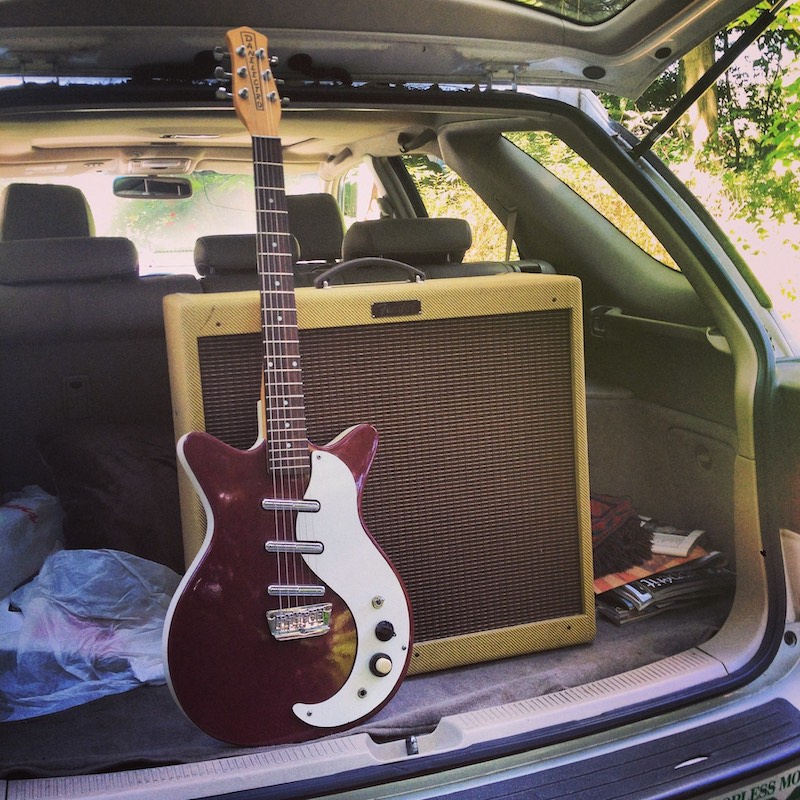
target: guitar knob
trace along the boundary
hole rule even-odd
[[[386,642],[393,638],[395,635],[395,629],[391,622],[384,620],[377,623],[375,630],[376,637],[379,641]]]
[[[391,672],[393,665],[391,658],[387,655],[383,653],[377,653],[371,658],[369,666],[371,672],[378,677],[385,677]]]

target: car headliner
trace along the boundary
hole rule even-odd
[[[5,0],[0,5],[0,74],[35,76],[127,76],[144,69],[165,75],[179,71],[190,76],[201,55],[222,43],[226,30],[246,24],[268,35],[270,53],[279,57],[288,79],[314,77],[294,56],[307,55],[315,68],[334,69],[356,81],[403,82],[507,83],[581,86],[636,98],[668,65],[753,5],[753,0],[636,0],[606,21],[595,25],[580,25],[530,6],[499,0],[393,0],[331,4],[328,0],[309,0],[303,3],[279,3],[274,0],[240,0],[236,5],[200,0],[166,3],[156,0],[117,4],[94,0],[65,3],[52,0]]]

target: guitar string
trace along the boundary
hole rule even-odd
[[[258,145],[254,144],[254,156],[267,179],[258,181],[259,190],[267,193],[266,204],[260,197],[258,207],[267,216],[262,221],[266,260],[271,266],[270,277],[277,291],[268,293],[273,300],[266,315],[271,314],[270,322],[274,387],[270,382],[270,407],[282,411],[278,419],[272,420],[271,431],[273,438],[273,469],[279,472],[280,497],[300,500],[304,483],[303,459],[309,454],[304,432],[304,417],[299,388],[300,368],[290,243],[279,139],[264,139]],[[284,577],[295,585],[307,584],[305,559],[300,554],[293,553],[282,556]],[[300,517],[295,517],[295,511],[275,511],[276,530],[280,530],[285,540],[292,540],[293,522],[300,525]],[[294,605],[301,605],[300,596],[294,596]],[[291,330],[294,334],[293,340],[285,333]],[[303,457],[298,452],[302,447]]]
[[[278,445],[275,440],[277,427],[271,416],[277,413],[279,399],[277,395],[274,377],[279,355],[276,346],[270,298],[278,296],[269,283],[276,281],[269,256],[268,237],[271,226],[267,219],[266,203],[271,199],[269,185],[260,139],[253,137],[253,155],[256,183],[256,206],[258,218],[257,231],[258,258],[261,272],[261,293],[260,297],[265,349],[263,371],[265,406],[263,410],[266,463],[265,467],[272,480],[272,486],[276,485],[279,472],[277,458],[270,458],[270,450]],[[276,555],[277,572],[276,577],[278,587],[288,582],[288,564],[284,555],[278,551]],[[283,522],[280,511],[276,507],[272,512],[272,529],[277,540],[282,540]],[[282,611],[285,602],[284,597],[279,594],[278,605]],[[275,492],[279,497],[282,492]]]
[[[283,329],[278,327],[283,318],[283,303],[285,296],[283,292],[288,291],[286,270],[278,254],[280,250],[277,234],[281,227],[278,218],[278,208],[283,204],[279,202],[278,176],[273,168],[268,140],[263,140],[266,150],[263,158],[268,179],[266,183],[268,195],[267,200],[272,203],[270,210],[271,217],[264,226],[269,236],[267,257],[272,267],[271,274],[277,291],[269,292],[271,317],[270,321],[275,343],[276,360],[271,375],[275,383],[275,392],[280,401],[272,406],[278,414],[272,425],[273,443],[273,468],[277,473],[281,488],[278,496],[285,498],[291,496],[291,482],[286,448],[291,444],[289,435],[285,428],[286,420],[290,417],[292,401],[286,381],[286,343]],[[291,540],[292,513],[287,511],[279,511],[281,537],[287,541]],[[296,555],[287,553],[284,557],[286,564],[286,582],[297,584]],[[285,601],[296,607],[299,598],[295,596]]]

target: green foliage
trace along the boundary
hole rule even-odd
[[[765,143],[770,153],[770,160],[774,166],[778,164],[789,170],[797,168],[798,154],[800,150],[800,77],[782,87],[785,104],[781,114],[773,120],[765,136]]]
[[[644,251],[671,268],[678,269],[676,264],[661,244],[623,198],[579,155],[553,134],[542,131],[525,131],[505,134],[506,138],[532,157],[587,202]]]
[[[195,241],[198,237],[224,230],[237,230],[241,228],[242,196],[252,203],[254,193],[252,176],[222,175],[210,171],[190,175],[193,194],[190,198],[169,201],[128,199],[117,201],[110,227],[114,235],[125,236],[135,241],[146,266],[150,263],[169,263],[169,253],[184,263],[190,265]]]
[[[794,4],[783,10],[776,21],[717,83],[719,128],[701,152],[695,152],[687,124],[678,125],[658,142],[654,150],[664,160],[672,165],[691,162],[694,167],[720,177],[740,217],[756,224],[766,216],[781,221],[796,213],[800,203],[800,5]],[[611,114],[639,136],[643,136],[678,98],[678,65],[674,65],[635,102],[606,98]],[[718,57],[770,4],[762,3],[749,11],[715,38]]]
[[[424,155],[411,155],[403,157],[406,167],[416,185],[429,216],[434,217],[453,217],[467,220],[471,227],[473,244],[465,258],[466,261],[499,260],[505,259],[506,237],[505,228],[498,218],[472,189],[454,172],[441,162]],[[518,257],[516,249],[512,249],[512,257]]]

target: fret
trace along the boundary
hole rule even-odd
[[[297,314],[294,297],[294,277],[285,194],[281,143],[278,137],[254,136],[252,141],[254,170],[256,185],[257,258],[261,285],[261,312],[264,341],[264,360],[265,398],[264,421],[271,469],[275,471],[308,469],[308,448],[297,330]]]
[[[270,460],[273,472],[276,472],[287,469],[298,470],[304,470],[308,468],[309,455],[307,451],[302,453],[299,452],[288,455],[281,452],[271,454]]]
[[[299,393],[298,394],[282,393],[278,399],[278,404],[273,413],[278,413],[281,407],[289,407],[288,404],[293,400],[297,401],[297,403],[294,407],[299,409],[302,402],[303,402],[304,398],[303,394]]]

